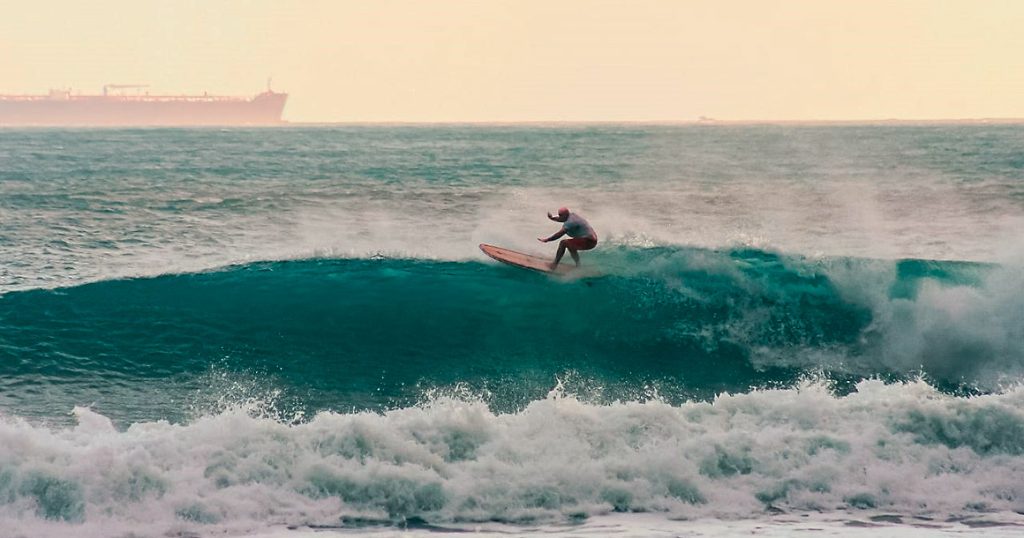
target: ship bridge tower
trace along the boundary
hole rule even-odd
[[[149,87],[149,85],[141,84],[108,84],[103,86],[103,96],[110,96],[110,90],[119,90],[136,89],[140,89]],[[123,95],[123,92],[118,94],[119,95]]]

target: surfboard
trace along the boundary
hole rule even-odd
[[[575,268],[571,259],[565,260],[553,271],[550,267],[553,257],[543,258],[488,244],[480,244],[479,248],[490,257],[500,262],[514,266],[546,273],[563,275],[573,272]]]

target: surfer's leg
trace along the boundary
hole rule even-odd
[[[580,258],[576,249],[569,247],[568,248],[569,252],[575,263],[578,268],[580,264]]]
[[[579,250],[590,250],[596,246],[596,239],[590,238],[572,238],[561,241],[558,258],[560,259],[564,249],[568,249],[577,267],[580,267],[580,259],[578,253]]]
[[[557,267],[565,253],[567,246],[568,240],[561,240],[559,245],[554,262],[551,265],[552,270]]]

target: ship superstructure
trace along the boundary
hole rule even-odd
[[[102,95],[77,95],[68,90],[52,90],[46,95],[0,95],[0,126],[182,126],[205,125],[270,125],[279,124],[288,95],[268,89],[252,98],[208,95],[150,95],[146,93],[128,93],[124,90],[141,90],[145,85],[112,84],[104,86]]]

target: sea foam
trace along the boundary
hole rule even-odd
[[[240,407],[178,425],[162,422],[134,423],[121,430],[90,409],[75,408],[75,427],[46,427],[8,416],[0,422],[0,522],[5,535],[63,532],[106,533],[129,528],[138,534],[195,531],[239,532],[276,525],[358,525],[373,522],[423,521],[434,524],[476,522],[555,523],[615,512],[654,512],[673,518],[758,518],[768,510],[797,513],[868,509],[930,518],[1024,510],[1024,390],[1017,388],[986,396],[959,398],[940,393],[922,381],[896,384],[865,380],[848,396],[836,397],[822,383],[808,382],[794,389],[756,391],[675,406],[655,400],[595,406],[558,390],[514,413],[495,413],[479,400],[438,397],[418,406],[379,413],[321,413],[306,422],[292,423],[256,416]]]

